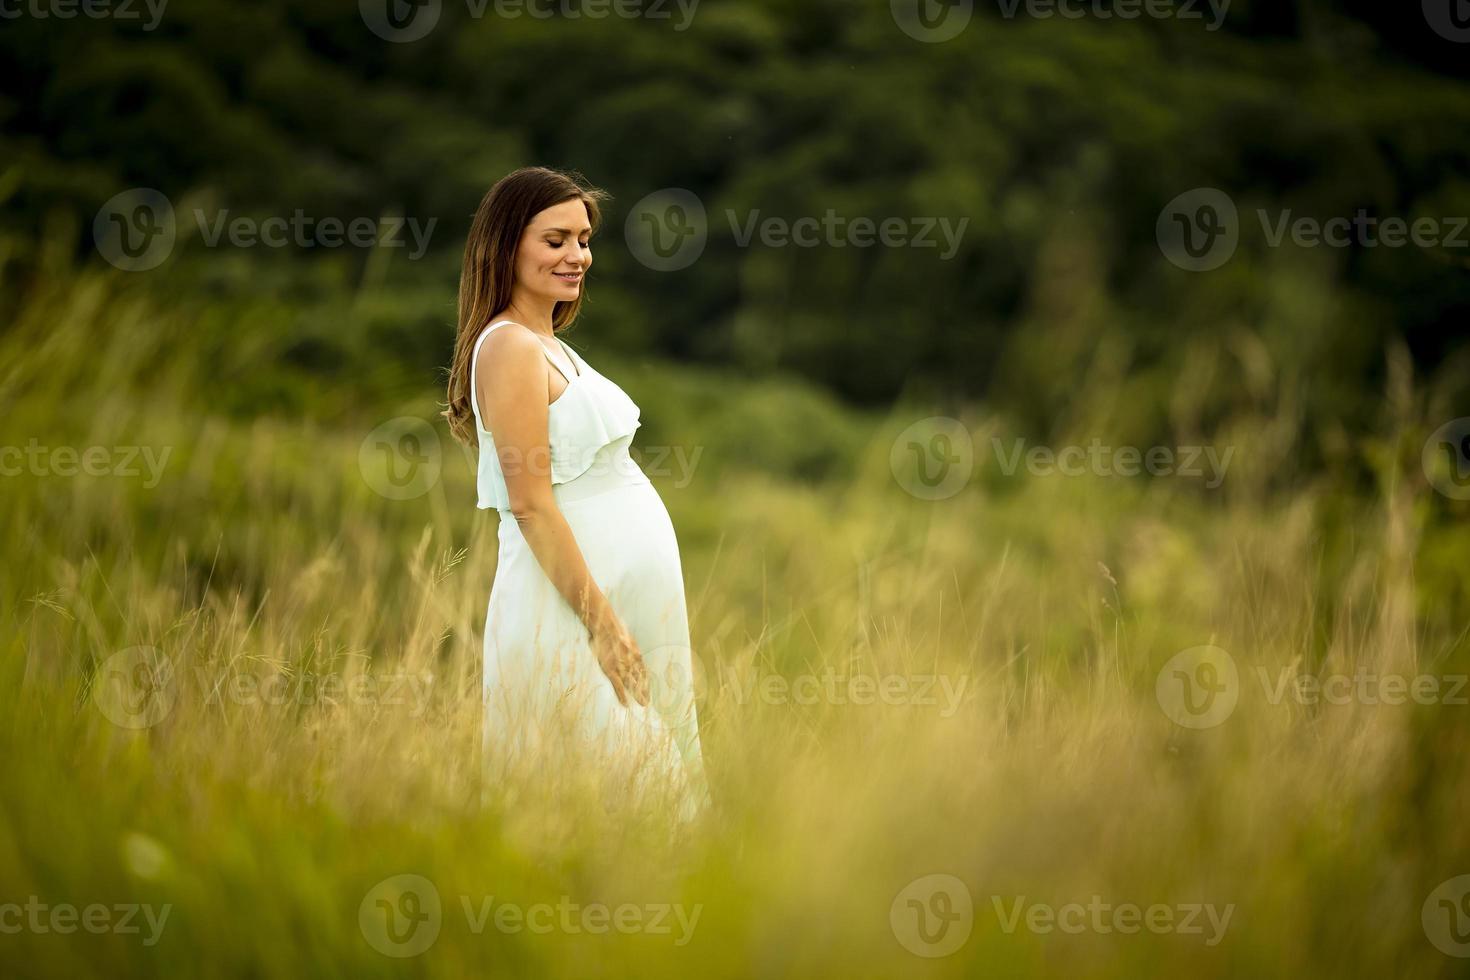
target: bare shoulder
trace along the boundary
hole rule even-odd
[[[482,378],[498,378],[507,376],[526,377],[528,365],[539,363],[543,348],[530,329],[514,321],[510,321],[492,331],[482,344],[477,373]]]

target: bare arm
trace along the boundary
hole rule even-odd
[[[557,504],[552,490],[549,439],[548,375],[551,370],[537,337],[521,324],[508,324],[485,339],[477,365],[476,392],[504,474],[513,518],[542,569],[585,626],[621,702],[626,703],[623,690],[630,688],[639,702],[647,705],[646,679],[641,658],[631,637],[592,575],[571,528]]]

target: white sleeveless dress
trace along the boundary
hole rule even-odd
[[[488,606],[484,637],[485,755],[487,778],[496,781],[517,765],[544,774],[547,779],[590,779],[601,786],[610,807],[624,801],[666,805],[680,821],[694,817],[709,803],[694,700],[692,655],[680,557],[674,529],[662,499],[628,452],[642,412],[622,389],[561,343],[577,372],[549,408],[548,431],[553,494],[598,585],[635,640],[649,669],[650,705],[621,704],[592,651],[588,630],[543,571],[510,512],[503,471],[472,388],[471,401],[479,437],[478,508],[500,511],[498,561]],[[471,364],[472,379],[485,338],[508,320],[490,324],[476,341]],[[565,375],[560,365],[545,351],[548,361]]]

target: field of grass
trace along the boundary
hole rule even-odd
[[[1376,484],[1351,490],[1328,480],[1269,490],[1269,472],[1301,435],[1272,417],[1234,419],[1209,438],[1236,451],[1219,488],[1189,477],[1005,474],[990,449],[1015,437],[983,407],[904,404],[878,417],[850,413],[793,383],[701,375],[657,365],[621,365],[588,351],[645,408],[639,446],[672,450],[653,475],[681,537],[714,813],[690,832],[546,801],[538,772],[481,787],[479,643],[495,560],[495,516],[473,509],[472,472],[438,420],[433,384],[321,391],[321,413],[283,410],[263,393],[246,413],[230,390],[270,391],[265,314],[169,305],[106,276],[82,272],[31,287],[0,327],[0,445],[35,449],[3,486],[0,645],[0,974],[24,976],[273,976],[1420,977],[1464,975],[1470,865],[1470,743],[1464,510],[1434,494],[1418,462],[1433,414],[1402,369],[1392,373],[1382,433],[1363,446]],[[915,422],[952,415],[974,442],[976,473],[940,500],[903,467]],[[439,441],[420,440],[422,485],[398,492],[377,466],[371,433],[392,419],[433,420]]]

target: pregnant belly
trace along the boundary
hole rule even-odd
[[[597,584],[616,604],[618,596],[651,596],[676,593],[682,595],[682,574],[675,530],[661,497],[645,476],[641,481],[625,484],[558,505]],[[545,589],[554,590],[513,516],[501,515],[499,551],[492,605],[498,594],[545,599]]]

